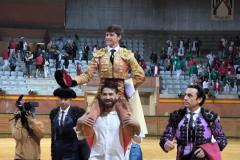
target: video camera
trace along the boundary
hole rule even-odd
[[[15,118],[24,118],[27,112],[31,112],[34,117],[35,113],[35,108],[39,106],[38,102],[26,102],[22,103],[21,101],[24,96],[25,95],[20,95],[16,102],[16,106],[19,110],[21,112],[17,112],[19,113],[15,115]]]

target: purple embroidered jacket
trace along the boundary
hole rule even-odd
[[[220,122],[217,117],[218,117],[217,114],[211,111],[201,108],[201,113],[197,118],[195,122],[195,127],[191,129],[191,128],[188,127],[188,119],[185,115],[187,114],[187,110],[185,107],[184,109],[180,109],[170,114],[170,116],[168,124],[165,131],[160,139],[160,145],[162,149],[166,152],[168,152],[164,150],[164,145],[167,140],[168,140],[172,141],[175,137],[177,141],[177,160],[180,160],[184,153],[184,151],[185,147],[189,147],[190,145],[190,149],[195,149],[200,145],[207,143],[211,143],[212,136],[215,138],[221,151],[222,151],[227,144],[227,139],[222,129]]]

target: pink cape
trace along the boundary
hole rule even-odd
[[[220,151],[219,147],[217,143],[207,143],[199,146],[206,152],[204,153],[206,153],[209,160],[222,160]]]

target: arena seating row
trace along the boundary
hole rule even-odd
[[[83,50],[83,48],[81,48],[87,44],[91,49],[94,45],[99,45],[97,46],[101,47],[105,46],[105,42],[103,38],[79,38],[79,41],[78,39],[77,44],[78,48]],[[124,41],[123,39],[123,44],[129,49],[133,51],[139,51],[140,53],[144,53],[144,41],[141,39],[125,39]],[[59,37],[60,36],[56,36],[51,39],[58,39]]]
[[[0,84],[0,88],[1,88],[6,91],[7,91],[7,94],[29,94],[29,90],[34,91],[38,94],[36,95],[52,95],[53,91],[60,86],[51,78],[36,78],[38,79],[32,78],[28,79],[28,78],[19,79],[17,78],[13,79],[9,78],[7,79],[3,79],[1,78]],[[78,87],[74,87],[73,89],[75,90],[78,96],[82,96],[83,94],[82,88]]]
[[[25,68],[24,62],[19,62],[18,65],[19,69],[20,67],[20,71],[18,71],[10,72],[9,70],[1,71],[0,72],[0,87],[1,89],[6,91],[8,95],[9,94],[28,94],[30,90],[33,91],[37,92],[38,95],[52,95],[54,89],[58,88],[59,87],[55,80],[54,81],[55,66],[54,62],[51,58],[50,62],[51,64],[49,69],[50,75],[48,78],[34,78],[34,76],[31,76],[31,78],[26,77],[24,73],[25,72]],[[72,62],[68,63],[70,64],[68,70],[72,76],[76,76],[76,71],[75,66]],[[82,88],[76,87],[74,89],[79,96],[83,95],[83,93]],[[82,62],[82,68],[86,68],[87,66],[86,62]],[[33,65],[32,75],[36,74],[35,73],[35,65]]]
[[[160,84],[161,94],[167,95],[171,94],[176,95],[179,93],[183,92],[187,87],[187,86],[190,82],[189,81],[189,76],[186,76],[182,75],[179,77],[179,81],[176,77],[176,73],[174,71],[171,76],[171,74],[170,71],[161,71],[160,74]]]
[[[172,72],[172,76],[170,72],[171,71],[161,71],[160,74],[159,78],[160,80],[160,89],[161,97],[169,97],[174,96],[176,97],[179,93],[183,93],[187,87],[191,82],[190,83],[190,79],[188,75],[182,75],[177,79],[175,70]],[[225,92],[217,93],[217,97],[220,98],[237,98],[237,91],[233,89],[228,93],[223,93]]]

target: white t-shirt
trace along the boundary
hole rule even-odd
[[[124,150],[120,142],[120,138],[119,134],[120,128],[120,121],[118,115],[116,111],[112,111],[105,116],[101,116],[97,118],[96,122],[93,128],[94,128],[95,135],[94,138],[95,138],[94,142],[95,142],[92,147],[89,160],[123,160],[124,158]]]
[[[208,81],[204,81],[203,84],[203,89],[208,88],[209,88],[209,82]]]

